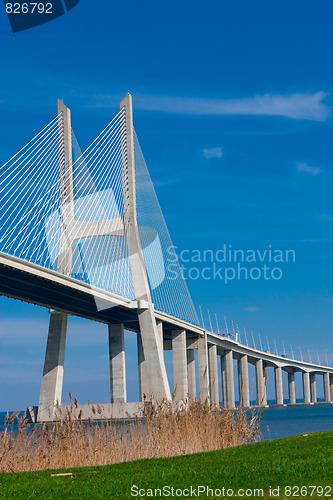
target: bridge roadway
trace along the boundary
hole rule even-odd
[[[82,317],[107,324],[118,322],[123,323],[126,329],[132,331],[139,331],[139,324],[137,314],[137,302],[108,292],[81,281],[18,258],[0,252],[0,294],[9,297]],[[171,336],[171,331],[176,328],[185,328],[190,336],[203,335],[204,329],[160,312],[156,312],[156,319],[162,321],[164,326],[164,334]]]
[[[303,372],[303,381],[304,403],[309,404],[317,401],[315,374],[324,375],[325,402],[333,402],[333,368],[279,356],[243,345],[229,338],[218,335],[164,313],[155,311],[156,321],[161,324],[164,350],[172,349],[176,359],[180,359],[178,350],[184,348],[193,353],[187,353],[187,370],[181,366],[176,367],[174,362],[174,380],[178,379],[179,387],[183,385],[184,372],[187,378],[185,392],[180,391],[179,397],[189,394],[195,392],[195,372],[189,368],[194,365],[193,349],[198,349],[200,397],[210,395],[212,402],[219,403],[217,367],[217,357],[221,356],[222,388],[224,406],[231,408],[235,406],[234,390],[233,359],[238,361],[239,388],[244,398],[243,406],[249,406],[248,362],[256,367],[257,404],[267,404],[265,385],[266,368],[273,367],[275,371],[276,404],[283,404],[282,370],[288,373],[289,400],[291,404],[296,404],[295,389],[295,372]],[[0,252],[0,294],[9,297],[107,324],[122,323],[127,330],[139,332],[139,325],[137,312],[138,303],[103,290],[59,273]],[[184,332],[185,344],[181,339],[181,332]],[[146,304],[138,304],[144,308]]]

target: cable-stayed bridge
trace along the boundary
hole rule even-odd
[[[39,421],[52,420],[57,401],[61,402],[67,323],[69,313],[108,324],[109,334],[111,402],[107,409],[110,415],[120,415],[135,408],[126,403],[126,387],[124,329],[137,333],[140,402],[147,398],[171,398],[163,351],[172,349],[175,393],[175,400],[187,400],[198,396],[203,400],[210,399],[213,405],[219,405],[218,362],[220,357],[223,405],[227,408],[235,408],[234,379],[234,359],[238,360],[238,380],[242,406],[250,407],[248,363],[255,365],[257,404],[266,406],[266,369],[274,366],[276,397],[276,404],[283,404],[282,370],[288,372],[289,403],[296,404],[295,372],[302,372],[304,404],[316,403],[316,374],[323,375],[325,402],[333,402],[333,368],[289,359],[249,347],[209,331],[201,326],[178,261],[173,258],[172,269],[167,264],[172,244],[133,125],[132,97],[128,94],[120,105],[120,111],[85,151],[81,152],[72,129],[70,110],[58,100],[58,114],[49,124],[0,169],[1,206],[0,211],[0,294],[50,308],[50,321],[41,390],[37,417]],[[198,353],[199,395],[196,390],[195,349]]]

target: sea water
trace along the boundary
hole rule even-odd
[[[333,404],[318,404],[306,406],[302,405],[278,407],[265,408],[260,423],[260,429],[263,439],[268,440],[317,431],[333,430]]]
[[[333,430],[333,404],[329,405],[325,404],[318,404],[307,406],[301,405],[281,407],[275,407],[265,408],[262,415],[260,423],[261,438],[265,440],[269,440],[311,432],[329,430]],[[5,429],[4,424],[6,413],[0,413],[0,434]],[[11,428],[15,431],[17,428],[15,424]]]

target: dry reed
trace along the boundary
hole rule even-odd
[[[196,400],[189,405],[179,405],[176,409],[174,403],[164,402],[147,406],[142,419],[128,422],[124,425],[102,418],[101,422],[83,421],[79,413],[78,421],[73,417],[77,404],[76,398],[71,406],[56,423],[46,423],[42,425],[29,425],[25,417],[21,417],[16,413],[8,417],[5,430],[0,436],[0,472],[13,472],[103,465],[154,457],[166,457],[210,451],[234,446],[259,440],[259,428],[260,412],[253,412],[248,416],[242,411],[231,412],[213,408],[208,404]],[[15,420],[18,428],[16,433],[10,428]]]

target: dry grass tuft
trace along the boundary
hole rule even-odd
[[[101,418],[101,422],[83,421],[79,415],[78,421],[72,417],[77,406],[77,399],[61,418],[59,422],[29,425],[24,417],[20,419],[17,412],[7,419],[5,431],[0,435],[0,472],[14,472],[88,466],[104,465],[153,457],[166,457],[210,451],[234,446],[259,440],[259,431],[258,427],[261,413],[252,411],[248,418],[243,411],[227,412],[221,409],[213,409],[209,404],[201,403],[197,400],[187,406],[183,404],[176,409],[174,403],[164,402],[147,406],[142,420],[129,421],[123,424]],[[18,429],[15,434],[10,428],[15,420]],[[101,413],[97,407],[97,413]]]

